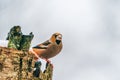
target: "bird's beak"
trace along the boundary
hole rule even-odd
[[[57,40],[62,40],[62,36],[60,35],[58,35],[57,38]]]
[[[58,37],[59,40],[62,40],[62,37]]]

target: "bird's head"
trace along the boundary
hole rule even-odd
[[[57,32],[58,33],[54,33],[50,39],[52,42],[55,42],[59,45],[62,41],[62,34]]]

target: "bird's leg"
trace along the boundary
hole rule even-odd
[[[53,67],[54,67],[50,60],[45,58],[43,59],[47,62],[46,63],[51,65],[53,69]]]
[[[47,59],[44,60],[48,63],[51,63],[51,61]]]

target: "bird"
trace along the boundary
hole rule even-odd
[[[35,58],[39,59],[40,58],[46,60],[47,62],[51,62],[50,61],[49,59],[54,57],[61,52],[62,48],[63,48],[62,39],[62,34],[58,32],[55,33],[51,35],[53,36],[49,37],[51,38],[46,41],[33,47],[32,47],[31,51],[35,56]]]

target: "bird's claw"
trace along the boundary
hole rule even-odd
[[[51,63],[51,61],[47,59],[44,60],[48,63]]]
[[[50,60],[46,59],[45,60],[48,65],[49,63],[52,68],[54,67]]]

